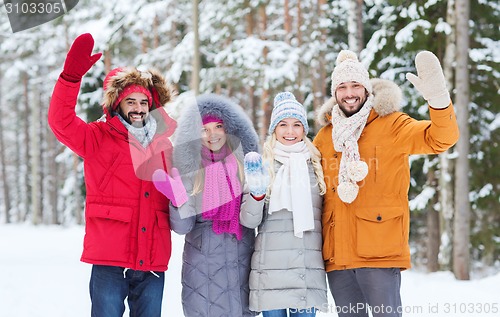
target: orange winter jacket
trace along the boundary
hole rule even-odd
[[[358,142],[361,159],[368,164],[369,172],[365,179],[357,184],[360,186],[358,197],[350,204],[342,202],[336,192],[340,162],[342,153],[335,151],[332,139],[332,126],[329,121],[332,107],[335,101],[331,100],[324,105],[319,114],[320,123],[326,124],[318,133],[313,142],[322,154],[322,163],[327,191],[324,197],[322,220],[323,230],[323,255],[326,271],[368,267],[385,268],[389,267],[410,268],[409,231],[410,219],[408,201],[408,193],[410,182],[409,154],[436,154],[445,151],[457,142],[459,133],[454,110],[452,105],[440,110],[429,108],[430,120],[418,121],[399,111],[401,91],[393,82],[378,79],[372,81],[374,89],[373,108]]]

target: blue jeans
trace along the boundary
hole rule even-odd
[[[373,317],[401,317],[402,306],[400,294],[401,276],[399,268],[359,268],[357,269],[352,269],[332,271],[327,273],[328,282],[336,305],[336,309],[340,317],[369,317],[368,311],[371,310]]]
[[[316,315],[316,309],[314,308],[307,308],[303,309],[289,308],[288,310],[290,314],[289,317],[315,317]],[[287,309],[277,309],[279,310],[263,311],[262,313],[263,317],[287,317]]]
[[[131,317],[160,317],[164,285],[164,272],[155,272],[156,276],[150,272],[137,271],[128,269],[124,274],[124,267],[93,265],[89,287],[92,305],[91,312],[91,317],[122,317],[125,310],[124,300],[127,299]]]

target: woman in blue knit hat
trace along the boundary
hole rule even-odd
[[[326,276],[322,254],[322,231],[321,222],[322,196],[326,191],[320,159],[320,154],[307,136],[308,126],[306,111],[290,92],[282,92],[275,97],[268,138],[264,144],[263,157],[253,151],[245,156],[245,176],[250,192],[254,199],[262,201],[261,208],[248,208],[240,213],[240,223],[249,228],[259,228],[252,259],[249,283],[250,289],[250,309],[262,312],[264,317],[285,317],[289,314],[296,317],[315,316],[317,310],[327,310],[327,295]]]

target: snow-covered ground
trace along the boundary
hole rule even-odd
[[[88,283],[91,265],[79,262],[82,245],[84,229],[78,226],[67,228],[56,226],[0,225],[0,315],[11,317],[79,317],[90,316],[90,302],[88,292]],[[426,274],[410,270],[402,273],[402,293],[404,316],[500,316],[500,273],[487,278],[469,281],[456,281],[451,273],[445,272]],[[183,237],[173,234],[173,253],[169,269],[166,274],[166,281],[163,304],[163,316],[183,317],[180,296],[180,272]],[[318,313],[318,316],[337,316],[331,297],[330,313]]]

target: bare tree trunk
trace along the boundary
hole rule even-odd
[[[193,9],[192,16],[193,28],[194,40],[193,51],[194,49],[193,56],[193,66],[191,82],[191,89],[194,91],[195,95],[199,95],[200,91],[199,87],[200,83],[200,78],[199,76],[201,64],[200,53],[199,28],[199,0],[192,0]]]
[[[440,239],[439,228],[439,213],[435,210],[433,208],[429,208],[427,215],[427,262],[427,272],[435,272],[439,270],[439,263],[438,258],[440,245],[439,243]]]
[[[470,262],[469,246],[470,242],[470,217],[469,186],[469,163],[468,159],[470,138],[468,121],[469,115],[470,89],[469,84],[469,72],[468,68],[469,62],[469,41],[468,26],[470,14],[470,3],[466,0],[456,0],[457,24],[456,30],[457,40],[456,73],[455,86],[456,90],[455,105],[457,112],[458,123],[461,135],[456,147],[458,154],[455,173],[455,184],[456,188],[455,193],[455,203],[456,211],[454,221],[453,268],[453,270],[456,278],[460,280],[469,280]]]
[[[153,48],[156,49],[159,47],[159,36],[158,31],[159,23],[159,19],[157,15],[156,14],[153,23]]]
[[[453,184],[452,180],[454,161],[449,159],[450,150],[449,150],[439,155],[440,167],[439,183],[438,188],[439,192],[440,212],[440,224],[441,222],[440,230],[441,234],[440,241],[440,266],[444,269],[448,270],[451,269],[452,240],[453,234],[453,228],[452,224],[454,212],[453,199]]]
[[[258,99],[255,95],[255,86],[249,85],[246,88],[248,96],[249,104],[251,111],[250,116],[256,130],[258,129],[258,120],[257,116],[258,108]],[[248,11],[245,17],[246,25],[246,33],[247,37],[253,36],[255,28],[255,22],[254,15],[255,13],[250,6],[249,1],[247,0],[245,3],[245,7]]]
[[[259,136],[260,134],[261,144],[265,139],[269,125],[269,122],[272,110],[272,107],[269,100],[270,93],[268,88],[265,82],[262,90],[261,103],[262,115],[261,120],[260,131]],[[258,8],[259,12],[260,22],[260,38],[264,40],[266,39],[267,23],[266,7],[263,2]],[[268,49],[266,46],[263,51],[264,64],[267,64],[267,59]]]
[[[434,210],[433,206],[434,206],[436,202],[436,197],[429,202],[426,214],[427,218],[427,246],[426,250],[427,266],[427,272],[435,272],[439,270],[438,256],[439,252],[440,243],[439,234],[439,216],[438,212]],[[432,166],[427,175],[427,185],[430,187],[436,187],[436,167]]]
[[[0,153],[1,175],[3,191],[3,202],[5,213],[5,222],[10,224],[11,220],[11,204],[10,187],[10,183],[7,176],[7,167],[6,169],[7,164],[5,156],[6,150],[4,140],[3,129],[3,125],[4,124],[0,123]],[[2,102],[2,86],[0,81],[0,119],[1,121],[3,117],[2,106],[3,106]],[[0,80],[1,82],[2,77],[0,73]]]
[[[246,0],[245,3],[245,7],[248,12],[249,13],[245,16],[246,26],[246,32],[247,36],[250,36],[254,34],[255,26],[255,21],[254,16],[255,12],[254,11],[251,7],[249,1],[250,0]]]
[[[363,0],[350,0],[349,3],[348,31],[348,44],[350,49],[355,52],[359,55],[364,46],[363,43],[363,23],[362,19],[363,5]]]
[[[302,6],[301,0],[297,0],[297,44],[300,49],[303,45],[303,37],[301,27],[303,25]],[[308,72],[304,70],[304,66],[299,60],[298,67],[298,71],[296,85],[298,88],[302,87],[303,77],[307,76]],[[303,93],[299,88],[294,94],[296,98],[300,103],[304,103],[305,98]],[[306,111],[307,113],[307,107],[305,107]]]
[[[22,134],[22,120],[20,120],[20,124],[15,126],[15,144],[16,148],[15,157],[15,172],[17,176],[15,179],[15,201],[14,205],[17,221],[18,222],[22,222],[24,215],[22,206],[26,203],[25,194],[26,194],[23,187],[23,182],[24,178],[22,176],[24,172],[23,170],[22,157],[22,140],[21,142]],[[20,107],[12,107],[16,118],[23,118]]]
[[[47,223],[48,221],[46,210],[44,207],[44,201],[45,191],[46,187],[44,181],[44,176],[46,171],[45,152],[45,131],[46,126],[43,124],[47,122],[47,120],[44,120],[48,114],[44,112],[44,104],[42,98],[44,94],[40,91],[38,95],[39,112],[38,115],[38,133],[35,138],[39,145],[38,144],[39,149],[37,154],[39,162],[38,178],[39,188],[38,197],[39,201],[38,202],[42,223]],[[42,84],[39,84],[39,90],[43,90]]]
[[[439,162],[440,168],[439,183],[438,187],[439,191],[440,215],[441,229],[440,264],[442,268],[447,270],[451,269],[452,247],[452,236],[453,238],[452,222],[454,211],[453,198],[453,186],[452,177],[454,166],[454,161],[449,159],[450,150],[439,155]],[[451,31],[446,38],[446,48],[443,63],[443,68],[448,88],[450,92],[454,90],[453,73],[453,64],[455,60],[455,45],[456,45],[454,28],[456,23],[454,5],[454,0],[447,1],[447,21],[451,27]]]
[[[56,158],[57,154],[57,144],[55,136],[52,132],[47,130],[47,160],[48,164],[47,169],[47,192],[49,201],[48,205],[51,210],[52,217],[51,222],[53,224],[59,224],[60,220],[58,206],[58,174]]]
[[[312,84],[313,104],[313,111],[315,114],[320,107],[321,105],[321,89],[320,82],[321,84],[319,68],[320,67],[314,68],[311,67],[310,72],[311,80]],[[316,120],[313,120],[313,124],[310,128],[314,134],[316,134],[318,130],[316,127]],[[322,57],[318,56],[318,62],[320,66],[321,64],[321,58]]]
[[[32,223],[36,225],[42,223],[42,218],[40,202],[40,196],[39,196],[41,192],[39,175],[40,171],[40,161],[39,157],[40,149],[40,145],[38,137],[40,132],[40,119],[39,110],[40,104],[38,99],[32,103],[31,114],[31,142],[30,146],[31,154],[31,189],[32,217]],[[39,96],[39,91],[35,94]]]
[[[325,95],[326,77],[326,70],[325,53],[321,50],[317,58],[318,60],[318,65],[315,69],[311,67],[313,87],[313,110],[315,114],[324,102]],[[317,26],[321,25],[321,19],[323,19],[325,14],[323,7],[326,5],[326,0],[319,0],[318,2],[316,19],[318,19]],[[326,28],[321,27],[321,42],[326,44],[327,38]],[[319,129],[316,125],[316,120],[313,120],[313,133],[317,133]]]
[[[105,50],[103,56],[104,54],[104,64],[105,74],[108,74],[111,70],[112,65],[111,58],[111,52],[109,50]]]
[[[292,31],[292,21],[289,10],[289,0],[284,0],[284,21],[285,39],[286,43],[290,44],[292,35],[291,33]]]
[[[25,212],[22,220],[26,220],[30,212],[31,204],[31,195],[30,176],[31,172],[30,157],[30,152],[29,145],[31,144],[30,139],[30,133],[29,129],[30,125],[30,120],[29,115],[33,110],[29,105],[30,101],[29,96],[29,90],[28,85],[29,81],[28,74],[24,72],[23,76],[24,96],[25,103],[24,101],[23,117],[23,124],[24,142],[21,143],[24,151],[24,159],[22,164],[25,166],[24,175],[19,177],[24,177],[24,196],[25,194],[24,204]]]
[[[303,42],[301,25],[302,26],[303,25],[302,6],[301,0],[297,0],[297,32],[298,46],[301,47]]]
[[[141,40],[141,53],[143,54],[147,53],[148,44],[147,37],[144,31],[140,30],[139,32]]]

